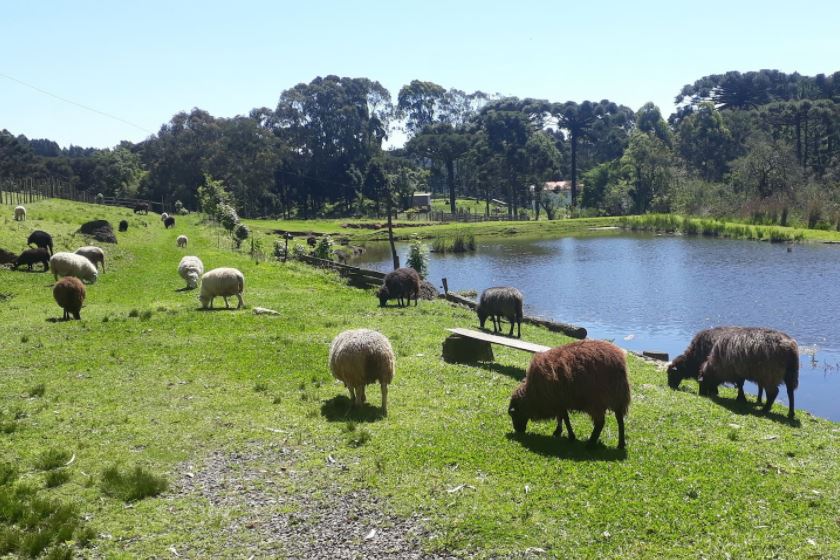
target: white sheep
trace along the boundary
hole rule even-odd
[[[49,268],[53,273],[56,280],[60,277],[73,276],[89,283],[95,283],[98,276],[98,272],[96,267],[88,258],[74,253],[62,252],[58,252],[51,257],[49,263]]]
[[[204,267],[202,261],[196,256],[184,256],[181,260],[178,266],[178,274],[186,281],[188,289],[196,289],[199,280],[204,272]]]
[[[19,205],[15,207],[14,212],[14,221],[26,221],[26,211],[25,207]]]
[[[164,212],[160,214],[160,217],[161,221],[165,221],[169,216],[168,213]]]
[[[188,242],[188,237],[185,235],[179,235],[176,240],[177,245],[179,248],[183,248],[187,246]]]
[[[244,276],[241,271],[234,268],[217,268],[207,272],[202,276],[201,283],[201,288],[199,299],[203,308],[213,308],[213,301],[215,297],[220,296],[224,299],[226,308],[229,308],[228,297],[236,295],[239,301],[237,309],[245,305],[242,296],[244,289]]]
[[[93,263],[94,265],[101,264],[103,273],[104,272],[105,262],[105,254],[101,248],[94,246],[84,246],[79,248],[75,252],[75,254],[85,257]]]
[[[387,414],[387,387],[393,379],[395,371],[395,355],[388,339],[379,332],[368,329],[357,329],[342,332],[332,341],[329,352],[329,364],[332,375],[337,379],[343,382],[350,392],[351,399],[355,405],[360,405],[366,401],[365,388],[367,384],[380,383],[381,389],[383,414]]]

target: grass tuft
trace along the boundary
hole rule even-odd
[[[45,488],[54,488],[62,485],[70,480],[71,476],[68,470],[64,469],[59,470],[53,470],[48,472],[45,478]]]
[[[101,490],[107,495],[118,498],[126,502],[131,502],[158,495],[168,489],[168,483],[165,477],[156,475],[137,465],[132,469],[121,471],[117,464],[103,470],[101,485]]]
[[[350,447],[356,448],[360,447],[364,445],[370,441],[372,436],[368,430],[364,428],[356,429],[354,427],[346,441]]]
[[[33,466],[38,470],[45,471],[50,471],[66,465],[71,458],[71,454],[68,451],[51,448],[41,453],[36,459]]]
[[[27,393],[30,398],[43,397],[45,393],[45,383],[39,383],[30,388]]]

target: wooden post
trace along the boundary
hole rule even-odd
[[[442,283],[444,290],[445,295],[448,295],[448,282],[446,277],[442,278]]]

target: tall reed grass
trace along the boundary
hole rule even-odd
[[[804,240],[804,233],[796,230],[788,231],[779,227],[765,226],[756,226],[726,222],[713,219],[700,219],[668,214],[649,214],[651,215],[621,217],[620,221],[621,227],[634,231],[650,231],[668,233],[681,233],[685,235],[697,235],[733,239],[767,240],[773,243],[792,242],[798,242]]]

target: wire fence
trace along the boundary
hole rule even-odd
[[[47,199],[62,199],[80,202],[102,204],[112,206],[120,206],[134,209],[139,204],[146,204],[151,211],[159,212],[170,211],[169,206],[162,201],[158,202],[143,199],[119,197],[109,197],[94,195],[87,191],[76,189],[72,183],[56,179],[41,179],[25,178],[21,179],[9,178],[0,178],[0,205],[21,205]]]

